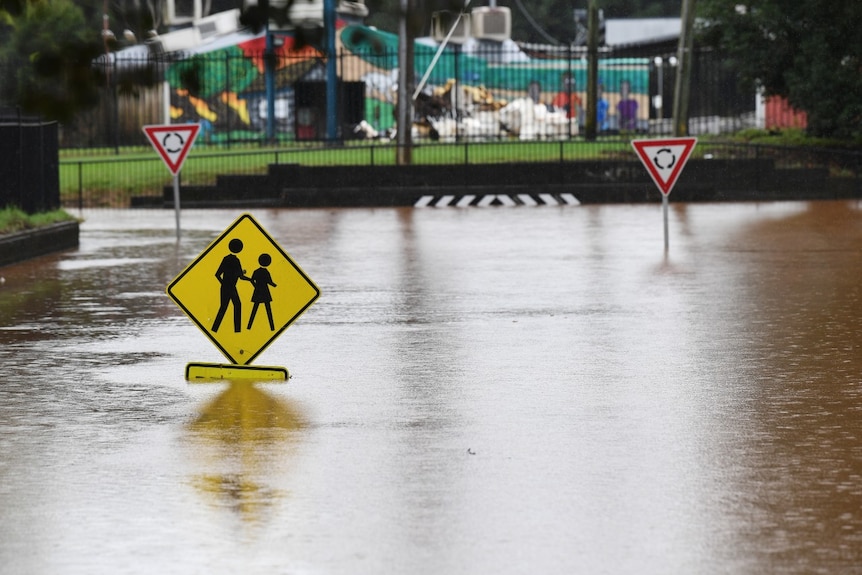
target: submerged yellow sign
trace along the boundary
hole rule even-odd
[[[249,214],[244,214],[233,223],[169,284],[166,291],[175,302],[233,364],[248,365],[313,303],[320,295],[319,289],[288,255]]]

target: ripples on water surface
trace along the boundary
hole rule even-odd
[[[0,269],[0,364],[0,563],[3,573],[583,573],[862,573],[862,293],[862,216],[856,203],[671,205],[670,254],[665,258],[659,206],[482,209],[258,211],[254,215],[322,288],[321,300],[258,359],[262,365],[286,365],[294,376],[287,384],[186,384],[182,374],[186,361],[224,361],[213,347],[164,295],[165,285],[239,214],[225,211],[185,211],[183,240],[176,245],[171,211],[85,212],[80,249]]]

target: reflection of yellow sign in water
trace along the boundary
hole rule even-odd
[[[199,416],[187,426],[188,438],[195,456],[190,462],[193,473],[192,484],[204,494],[210,496],[219,507],[233,510],[248,524],[258,524],[269,515],[268,511],[287,494],[280,479],[284,476],[295,447],[296,432],[306,425],[305,417],[298,405],[285,398],[276,397],[252,385],[232,381],[221,394],[203,406]]]
[[[231,225],[167,286],[167,293],[233,364],[248,365],[313,303],[320,295],[319,289],[287,254],[250,215],[244,214]]]

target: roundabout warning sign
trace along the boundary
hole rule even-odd
[[[189,151],[192,147],[200,129],[200,124],[168,124],[166,125],[153,125],[143,126],[143,130],[151,144],[160,156],[168,169],[173,175],[174,205],[176,217],[176,226],[177,240],[180,240],[180,204],[179,173]]]
[[[670,193],[697,142],[697,138],[689,137],[684,138],[636,140],[631,142],[638,156],[656,185],[665,197]]]
[[[175,176],[179,173],[189,151],[192,147],[200,128],[200,124],[169,124],[167,125],[156,125],[144,126],[143,129],[151,144],[158,153],[171,173]]]
[[[664,241],[665,253],[669,248],[668,215],[668,197],[697,142],[697,138],[689,137],[680,138],[636,140],[631,141],[633,148],[655,184],[662,193],[662,202],[664,222]]]

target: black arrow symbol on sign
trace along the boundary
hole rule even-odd
[[[677,159],[670,148],[660,148],[656,153],[653,159],[656,166],[660,169],[665,169],[673,167]],[[666,166],[661,165],[659,160],[661,154],[670,154],[671,158],[669,164]]]
[[[166,134],[163,140],[163,146],[167,152],[172,154],[179,152],[183,149],[184,141],[183,137],[178,133],[174,132],[172,133]],[[168,140],[172,137],[176,137],[179,141],[179,147],[175,149],[168,148]]]

